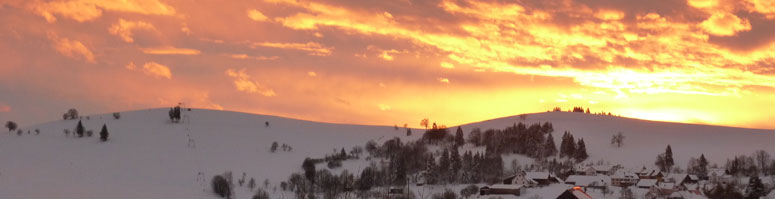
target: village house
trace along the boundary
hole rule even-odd
[[[657,184],[658,180],[656,179],[640,179],[638,183],[636,185],[637,188],[648,189],[649,189]]]
[[[642,170],[637,173],[640,179],[658,179],[660,182],[662,179],[665,175],[666,174],[659,169],[653,168],[643,168]]]
[[[611,177],[611,182],[613,186],[623,187],[635,185],[639,182],[639,176],[634,172],[627,171],[621,170],[617,170]]]
[[[594,176],[580,175],[571,175],[564,181],[566,185],[567,184],[572,185],[580,187],[589,188],[602,189],[606,186],[611,184],[611,179],[609,176],[599,175]]]
[[[580,166],[575,168],[577,169],[574,169],[574,174],[577,175],[585,175],[589,176],[598,175],[609,175],[615,174],[613,173],[621,167],[622,166],[616,165],[617,166],[607,165],[593,165],[589,166]]]
[[[563,181],[554,175],[547,172],[526,172],[525,174],[525,178],[533,181],[537,183],[538,186],[546,186],[551,184],[560,183]]]
[[[667,197],[667,199],[708,199],[699,191],[678,191],[674,192]]]
[[[493,184],[495,185],[484,186],[479,189],[479,194],[483,196],[486,195],[510,195],[519,196],[525,193],[525,187],[520,185],[508,184]]]
[[[527,173],[523,171],[519,171],[514,175],[510,176],[503,180],[503,184],[510,185],[518,185],[526,187],[534,187],[539,185],[539,183],[538,182],[527,177]]]
[[[711,184],[721,183],[724,184],[732,182],[735,178],[732,176],[727,174],[726,170],[725,169],[715,168],[710,168],[712,169],[708,169],[708,179]]]
[[[694,184],[699,182],[699,178],[695,175],[683,174],[669,174],[665,179],[666,182],[672,182],[678,185],[689,184]]]
[[[579,187],[574,187],[574,188],[566,190],[561,194],[556,198],[558,199],[592,199],[592,197],[586,193]]]

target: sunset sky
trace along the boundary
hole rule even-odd
[[[77,108],[82,115],[172,106],[182,101],[189,107],[217,109],[273,115],[324,122],[408,126],[418,127],[422,117],[449,126],[524,113],[543,112],[560,105],[565,110],[577,106],[643,119],[757,128],[775,128],[775,0],[588,0],[458,1],[450,0],[340,1],[272,0],[195,1],[187,0],[59,0],[51,1],[0,0],[0,121],[15,120],[23,126],[59,119],[68,108]]]

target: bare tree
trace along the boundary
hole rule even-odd
[[[429,126],[429,120],[428,118],[423,118],[425,119],[422,119],[420,124],[422,125],[420,126],[423,126],[427,129]]]
[[[759,169],[762,171],[766,171],[768,169],[767,167],[770,161],[770,156],[766,151],[762,150],[758,150],[754,152],[753,156],[759,165]]]
[[[617,147],[621,147],[622,144],[625,137],[622,133],[623,132],[618,132],[618,133],[612,136],[611,143],[612,145],[616,145]]]

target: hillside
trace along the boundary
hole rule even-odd
[[[109,142],[101,143],[96,137],[80,138],[66,137],[62,130],[75,128],[77,120],[57,121],[23,128],[24,132],[20,137],[14,133],[0,133],[0,198],[216,198],[209,191],[210,178],[227,170],[234,171],[234,178],[240,178],[244,172],[262,185],[265,178],[270,182],[269,189],[288,178],[291,173],[300,171],[301,162],[306,157],[322,157],[342,148],[346,150],[374,139],[378,143],[393,137],[399,137],[403,140],[414,140],[420,138],[422,130],[414,129],[411,137],[405,136],[405,130],[387,126],[371,126],[319,123],[278,117],[232,112],[196,109],[183,112],[183,122],[173,124],[169,122],[166,109],[153,109],[121,113],[121,118],[116,120],[110,114],[90,116],[82,120],[87,130],[97,131],[106,123],[110,132]],[[601,159],[630,167],[651,166],[657,154],[663,152],[666,145],[671,143],[677,165],[684,167],[689,156],[699,156],[702,152],[713,162],[721,162],[734,155],[748,154],[758,149],[774,152],[775,131],[645,121],[615,117],[562,112],[529,114],[523,121],[518,116],[495,119],[461,126],[466,133],[475,128],[502,128],[518,123],[553,122],[556,144],[563,131],[571,131],[576,138],[584,138],[590,155],[589,162]],[[610,143],[611,134],[622,131],[626,137],[624,147],[615,149]],[[356,172],[369,162],[362,160],[346,162],[344,167]],[[273,141],[293,147],[292,151],[268,152]],[[237,198],[248,198],[251,194],[245,190],[237,190]],[[40,129],[40,135],[35,135],[34,129]],[[282,197],[294,198],[288,193]]]

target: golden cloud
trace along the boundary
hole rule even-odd
[[[175,14],[175,9],[157,0],[73,0],[69,1],[58,1],[44,2],[34,1],[27,6],[37,14],[42,16],[50,23],[54,22],[58,19],[54,16],[57,15],[75,20],[79,22],[91,21],[102,16],[103,10],[108,11],[128,12],[149,15],[171,15]]]
[[[451,82],[450,81],[448,78],[444,78],[440,77],[436,79],[439,81],[439,82],[447,84]]]
[[[440,65],[443,68],[449,69],[453,69],[455,66],[452,64],[448,62],[441,62]]]
[[[164,47],[148,48],[142,48],[143,53],[147,54],[168,55],[197,55],[201,53],[199,50],[194,49],[182,48],[178,48],[170,46],[162,46]]]
[[[625,16],[617,10],[602,10],[580,9],[571,4],[560,4],[559,11],[534,9],[529,11],[521,5],[492,2],[467,2],[464,6],[451,1],[439,2],[439,7],[456,16],[476,19],[457,26],[465,32],[459,34],[430,32],[401,24],[389,13],[357,11],[342,7],[313,2],[279,1],[274,2],[305,9],[303,12],[275,19],[286,27],[298,30],[317,30],[322,27],[334,27],[350,33],[360,33],[366,35],[382,35],[409,40],[418,45],[433,47],[447,54],[449,59],[461,65],[468,65],[483,69],[527,75],[570,78],[582,85],[641,93],[674,93],[712,95],[739,95],[739,88],[745,86],[760,86],[775,87],[775,77],[751,72],[748,68],[763,60],[775,59],[772,53],[767,54],[765,50],[744,54],[721,48],[708,42],[708,34],[699,31],[695,22],[665,17],[655,13],[646,13],[635,16],[636,21],[631,23],[618,20]],[[729,35],[737,32],[750,30],[750,22],[733,15],[721,13],[711,17],[702,29],[714,35]],[[555,25],[553,19],[554,11],[586,20],[564,27]],[[593,19],[605,19],[600,22]]]
[[[267,47],[284,49],[288,49],[305,51],[309,53],[309,55],[320,56],[326,56],[331,55],[333,47],[326,47],[320,44],[315,42],[301,43],[282,43],[266,42],[261,43],[255,43],[251,45],[252,48],[259,47]]]
[[[760,13],[766,16],[767,19],[775,19],[775,0],[746,0],[746,6],[748,10]]]
[[[154,62],[148,62],[143,65],[142,72],[146,75],[157,78],[162,78],[171,79],[172,73],[171,75],[171,70],[167,66]],[[136,65],[132,62],[131,62],[124,67],[130,70],[136,70],[138,69]]]
[[[246,74],[244,69],[237,71],[233,69],[229,69],[225,71],[226,75],[234,78],[234,84],[238,91],[242,91],[248,93],[257,93],[269,97],[277,95],[272,89],[266,88],[262,85],[257,82],[252,80],[250,75]]]
[[[379,110],[384,111],[386,111],[391,110],[391,106],[384,104],[378,104],[378,106]]]
[[[76,40],[72,40],[67,38],[61,38],[52,32],[48,34],[49,39],[53,42],[53,48],[61,54],[74,59],[78,60],[83,59],[90,63],[96,63],[94,55],[91,50],[90,50],[81,42]]]
[[[155,27],[151,24],[146,22],[140,21],[128,21],[120,18],[118,23],[113,25],[109,28],[109,32],[114,35],[118,36],[128,43],[134,43],[133,33],[132,31],[136,29],[145,30],[155,30]]]
[[[264,15],[264,14],[259,11],[255,9],[251,9],[247,11],[249,12],[247,13],[249,18],[255,21],[261,22],[263,21],[267,21],[268,19],[268,17]]]
[[[317,75],[317,73],[313,71],[310,71],[306,74],[311,77],[316,77]]]
[[[708,33],[713,35],[720,36],[733,36],[738,32],[751,30],[751,26],[750,22],[746,19],[742,19],[733,14],[724,12],[717,12],[712,15],[706,20],[699,24],[700,27]]]

